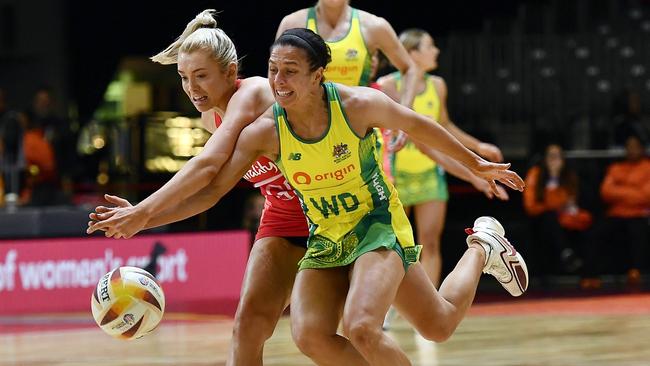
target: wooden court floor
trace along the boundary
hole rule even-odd
[[[476,304],[450,340],[439,344],[427,342],[414,333],[407,323],[398,318],[392,330],[388,332],[407,353],[414,365],[441,366],[472,366],[476,365],[497,366],[577,366],[581,365],[650,366],[650,294],[634,294],[591,298],[526,300],[519,300],[501,303]],[[103,366],[134,365],[224,365],[233,320],[218,316],[167,314],[163,324],[153,333],[141,339],[129,342],[114,340],[89,323],[89,315],[85,314],[0,318],[0,365],[92,365]],[[265,365],[312,365],[310,361],[299,353],[291,340],[288,318],[283,318],[265,349]]]

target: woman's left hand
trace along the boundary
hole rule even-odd
[[[496,183],[496,190],[495,192],[489,182],[481,178],[476,177],[472,184],[476,189],[484,194],[487,198],[492,199],[495,197],[500,200],[505,201],[509,200],[509,196],[506,190],[500,185]]]

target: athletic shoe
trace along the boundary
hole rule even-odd
[[[526,291],[528,284],[528,273],[526,264],[522,256],[515,249],[504,236],[505,232],[504,228],[495,218],[487,216],[482,216],[475,220],[473,228],[465,230],[468,235],[466,240],[468,245],[476,243],[481,245],[484,249],[486,253],[486,261],[482,272],[489,274],[495,277],[508,292],[513,296],[520,296]]]

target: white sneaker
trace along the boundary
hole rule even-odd
[[[385,316],[385,318],[382,327],[383,330],[386,331],[390,330],[393,320],[397,317],[397,313],[396,309],[392,306],[391,306]]]
[[[487,259],[482,272],[493,275],[509,293],[514,296],[520,296],[526,291],[528,284],[528,273],[526,264],[522,256],[515,249],[504,236],[505,231],[501,224],[493,217],[483,216],[475,220],[473,228],[465,230],[468,235],[466,240],[468,245],[475,243],[479,244],[486,250]]]

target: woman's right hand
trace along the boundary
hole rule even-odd
[[[116,196],[105,194],[104,197],[108,202],[116,205],[115,207],[97,206],[94,211],[89,216],[93,221],[89,222],[89,226],[94,221],[99,221],[107,219],[113,216],[117,208],[124,207],[132,207],[132,205],[129,201],[118,196]]]
[[[91,221],[88,222],[87,234],[91,234],[98,230],[104,231],[106,237],[123,238],[130,238],[144,228],[150,218],[137,206],[131,205],[129,201],[120,197],[106,194],[104,197],[108,202],[117,205],[113,207],[99,206],[95,207],[95,211],[89,214]]]

